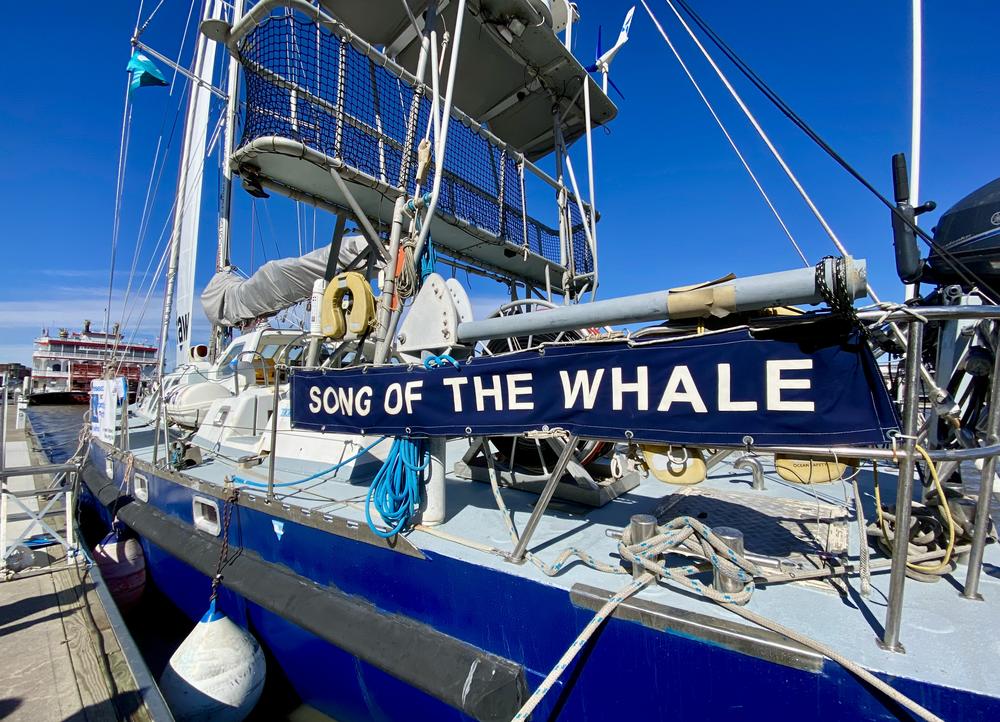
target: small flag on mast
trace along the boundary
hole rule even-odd
[[[129,86],[130,92],[140,87],[147,86],[166,86],[168,83],[159,69],[149,57],[137,50],[134,50],[127,66],[130,77]]]

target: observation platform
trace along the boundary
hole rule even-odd
[[[568,144],[585,133],[584,98],[579,91],[584,81],[590,84],[591,118],[594,127],[612,121],[618,109],[556,34],[566,21],[562,0],[551,3],[535,0],[468,0],[454,90],[455,103],[472,117],[487,125],[496,136],[534,160],[554,150],[553,105],[565,113],[563,133]],[[384,53],[411,73],[415,73],[421,41],[400,0],[362,0],[358,2],[323,0],[322,7],[369,43],[386,48]],[[453,0],[439,2],[439,30],[444,27],[454,34],[458,3]],[[428,0],[405,0],[422,32],[424,12],[429,4]]]
[[[230,161],[234,171],[243,177],[246,188],[261,187],[338,212],[351,209],[349,193],[364,213],[388,228],[395,198],[421,196],[432,188],[437,170],[432,160],[424,183],[417,183],[418,145],[428,128],[432,102],[429,91],[417,93],[417,79],[343,26],[281,8],[248,29],[241,24],[231,32],[230,44],[245,69],[246,107],[242,138]],[[556,201],[561,185],[536,166],[522,152],[460,109],[460,97],[450,117],[440,196],[430,231],[436,246],[450,256],[534,285],[563,290],[564,276],[585,278],[594,271],[594,252],[586,231],[593,211],[568,191],[562,233]],[[469,52],[479,48],[474,28],[466,27]],[[544,205],[553,217],[545,223],[532,214]],[[457,77],[474,77],[472,60]],[[550,131],[553,122],[550,97],[545,119]],[[558,38],[546,28],[559,48]]]

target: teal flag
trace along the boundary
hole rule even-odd
[[[146,55],[134,49],[127,66],[130,77],[129,86],[130,92],[140,87],[147,86],[164,86],[169,85],[158,67]]]

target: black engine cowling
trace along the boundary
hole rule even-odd
[[[935,247],[928,257],[922,280],[932,283],[969,285],[968,274],[962,275],[961,271],[966,269],[990,286],[996,292],[1000,292],[1000,177],[973,192],[961,200],[943,214],[933,232]],[[962,266],[956,271],[956,262]]]

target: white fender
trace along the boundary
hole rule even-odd
[[[213,602],[208,611],[174,653],[160,679],[159,686],[175,718],[180,721],[210,720],[214,722],[240,722],[250,713],[260,697],[264,684],[266,668],[265,658],[258,642],[250,633],[216,610]]]

